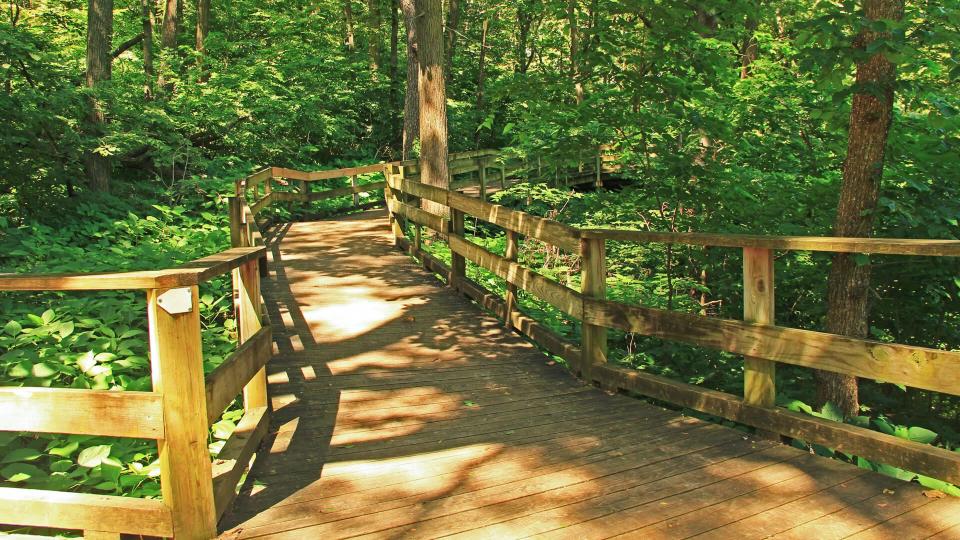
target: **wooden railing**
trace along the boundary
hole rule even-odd
[[[387,200],[397,244],[421,259],[433,271],[448,277],[448,282],[506,320],[508,324],[567,361],[573,371],[607,389],[628,391],[753,426],[765,432],[797,438],[955,483],[960,483],[960,454],[862,428],[792,412],[775,406],[775,370],[778,362],[900,384],[960,396],[960,353],[776,326],[774,322],[774,250],[795,250],[937,256],[960,256],[960,241],[816,237],[784,237],[655,232],[576,228],[415,181],[394,166],[387,178]],[[743,250],[744,320],[730,320],[631,305],[605,299],[606,258],[605,249],[607,241],[732,247]],[[744,355],[744,393],[742,397],[689,385],[607,362],[607,329],[614,329],[717,349]],[[517,263],[520,237],[531,237],[582,257],[581,291],[573,290]],[[516,309],[518,288],[582,322],[581,348],[574,345]],[[465,214],[500,227],[508,234],[505,256],[497,255],[470,241],[464,235]],[[420,249],[420,226],[434,230],[447,241],[453,256],[450,268]],[[504,299],[465,277],[466,259],[504,279],[508,286]],[[418,200],[432,201],[449,208],[449,219],[421,209]],[[408,240],[398,222],[406,220],[414,225],[413,241]]]
[[[7,431],[156,439],[159,453],[161,500],[0,487],[0,524],[82,530],[90,538],[119,538],[121,533],[160,537],[213,538],[217,533],[216,523],[235,496],[235,489],[269,425],[265,366],[272,353],[271,328],[261,307],[259,269],[266,252],[253,221],[233,220],[234,248],[174,269],[119,273],[51,275],[0,275],[0,291],[60,291],[145,289],[153,387],[151,392],[15,387],[0,387],[0,430]],[[239,330],[238,349],[210,374],[204,377],[201,341],[199,285],[210,279],[232,271]],[[212,463],[207,445],[209,428],[241,392],[245,411],[236,428]],[[253,216],[243,199],[233,199],[230,206],[244,216]]]

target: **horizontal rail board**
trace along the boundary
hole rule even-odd
[[[584,298],[584,322],[759,358],[905,385],[960,396],[960,353],[904,345],[884,343],[819,332],[689,314],[622,304],[615,302]]]
[[[113,496],[0,487],[0,523],[25,526],[135,534],[157,537],[173,537],[172,517],[169,509],[161,500]]]
[[[273,167],[269,167],[259,171],[245,178],[246,187],[249,188],[255,187],[256,185],[272,178]]]
[[[232,248],[211,256],[195,260],[173,269],[145,271],[108,273],[46,274],[0,274],[0,290],[13,291],[27,291],[50,290],[64,291],[75,290],[116,290],[139,289],[172,288],[196,285],[216,276],[224,273],[248,261],[265,256],[265,248]]]
[[[386,186],[386,182],[381,181],[368,184],[331,189],[318,192],[310,193],[309,198],[310,201],[320,200],[350,195],[356,193],[362,193],[382,189]]]
[[[388,206],[391,212],[398,214],[418,224],[423,225],[443,235],[448,234],[448,221],[439,216],[415,207],[390,198],[388,202]]]
[[[391,189],[410,195],[432,201],[447,206],[450,191],[430,185],[407,179],[397,176],[390,176],[387,182]]]
[[[450,234],[448,240],[451,250],[459,254],[522,289],[577,319],[582,318],[582,308],[583,304],[579,293],[570,289],[516,263],[493,253],[454,234]]]
[[[383,162],[381,163],[340,169],[321,171],[316,171],[308,173],[307,181],[313,181],[340,178],[363,174],[376,173],[382,173],[388,164]]]
[[[596,229],[585,229],[580,232],[585,238],[644,243],[666,243],[701,246],[762,248],[766,249],[900,255],[947,256],[960,256],[960,240],[935,240],[829,237],[801,236],[776,236],[704,233],[677,233],[630,230]]]
[[[580,245],[580,239],[579,232],[573,228],[553,220],[538,217],[457,193],[450,193],[448,200],[449,206],[499,226],[542,241],[551,244],[571,253],[579,253]]]
[[[160,393],[145,392],[25,387],[2,387],[0,391],[0,430],[122,437],[149,439],[164,439],[162,397]]]
[[[261,407],[248,410],[241,419],[236,428],[224,445],[212,465],[213,475],[213,487],[216,513],[218,520],[224,514],[236,496],[236,488],[252,457],[267,432],[269,425],[269,413],[267,407]]]
[[[250,205],[251,210],[253,214],[257,214],[264,208],[273,203],[274,197],[272,192],[263,196],[262,198]]]
[[[244,343],[219,366],[206,377],[206,395],[208,423],[212,424],[221,416],[223,412],[243,389],[246,384],[263,368],[272,356],[272,332],[269,326],[265,326]]]
[[[272,177],[277,178],[283,178],[293,180],[300,180],[304,181],[309,180],[309,172],[302,171],[280,167],[272,167]]]
[[[778,408],[771,409],[747,405],[737,396],[675,381],[632,369],[617,366],[603,365],[595,367],[591,375],[607,388],[634,391],[646,396],[809,442],[825,445],[836,450],[885,463],[954,483],[960,482],[960,454],[936,447],[899,438],[856,426],[826,420]]]

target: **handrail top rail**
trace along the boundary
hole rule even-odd
[[[675,232],[648,231],[625,229],[590,228],[580,230],[581,238],[644,243],[648,242],[719,247],[750,248],[847,253],[960,257],[960,240],[915,239],[899,238],[832,237],[828,236],[782,236],[728,233]]]
[[[163,289],[198,285],[220,275],[224,274],[248,262],[265,256],[267,249],[263,246],[231,248],[213,255],[191,261],[179,267],[169,269],[123,272],[51,274],[0,274],[0,291],[37,291],[42,290],[59,291],[108,290]]]

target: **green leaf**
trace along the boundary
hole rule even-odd
[[[24,482],[31,479],[39,478],[43,478],[47,476],[42,470],[35,466],[25,463],[15,463],[7,466],[0,470],[0,474],[9,481],[15,483]]]
[[[68,459],[63,459],[53,462],[50,466],[50,472],[66,472],[70,470],[74,465],[72,461]]]
[[[58,370],[54,368],[46,362],[41,362],[32,366],[32,375],[37,378],[42,378],[40,379],[49,378],[55,376],[58,372]]]
[[[55,313],[52,309],[48,309],[41,315],[41,319],[44,324],[48,324],[53,321],[55,317]]]
[[[0,463],[11,463],[27,461],[34,461],[42,456],[42,453],[35,449],[31,448],[20,448],[10,452],[5,455]]]
[[[838,422],[841,422],[845,419],[838,407],[831,402],[827,402],[823,407],[821,411],[821,414],[824,418]]]
[[[78,450],[79,446],[78,442],[74,441],[66,444],[67,445],[51,448],[46,451],[50,454],[61,457],[69,457]]]
[[[77,459],[78,464],[84,467],[90,468],[95,467],[101,464],[105,458],[109,456],[111,449],[111,445],[99,445],[84,449],[79,455]]]
[[[12,336],[16,336],[22,331],[22,327],[17,321],[11,320],[4,326],[4,332]]]
[[[932,444],[938,436],[937,433],[922,427],[914,426],[907,429],[907,437],[909,440],[926,444]]]
[[[918,474],[917,479],[922,486],[940,491],[955,497],[960,497],[960,487],[957,486],[944,481],[928,477]]]

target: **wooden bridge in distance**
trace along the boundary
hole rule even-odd
[[[447,190],[419,183],[416,160],[312,173],[271,167],[242,180],[230,202],[232,249],[176,269],[91,275],[0,275],[0,290],[145,289],[147,294],[154,383],[153,392],[108,392],[72,389],[0,389],[0,430],[151,438],[160,441],[162,500],[0,488],[0,523],[82,530],[89,538],[118,538],[121,533],[180,538],[614,538],[935,538],[960,539],[960,500],[780,443],[779,436],[795,438],[960,485],[960,453],[785,410],[774,405],[777,363],[824,369],[960,396],[960,353],[858,339],[778,326],[773,324],[773,251],[792,250],[960,257],[959,241],[756,236],[579,229],[489,203],[485,194],[518,177],[563,184],[601,183],[613,164],[605,154],[589,155],[565,171],[482,151],[451,156],[451,174],[472,176]],[[744,257],[744,320],[728,320],[622,304],[605,299],[607,241],[668,243],[741,249]],[[744,396],[715,392],[607,363],[607,332],[610,328],[711,347],[744,356]],[[211,373],[203,374],[197,294],[199,284],[224,273],[232,273],[239,328],[238,350]],[[259,226],[269,207],[340,197],[360,208],[360,195],[383,191],[387,207],[321,220]],[[517,256],[522,241],[541,241],[582,258],[582,287],[575,291],[524,266]],[[521,289],[582,323],[580,343],[568,341],[516,308]],[[212,464],[205,445],[209,426],[242,391],[245,415]],[[464,232],[466,215],[504,229],[508,244],[503,255],[485,250]],[[467,277],[468,261],[507,281],[504,298]],[[685,407],[758,428],[763,438],[680,414]],[[449,266],[420,249],[424,227],[453,252]],[[450,216],[433,215],[420,207],[421,199],[447,206]],[[673,406],[664,409],[624,394],[644,395]],[[311,189],[345,177],[342,188]],[[14,415],[29,408],[58,414]]]

